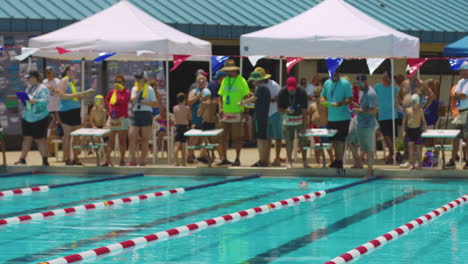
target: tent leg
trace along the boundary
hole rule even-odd
[[[165,62],[166,66],[165,69],[166,81],[165,79],[166,87],[166,112],[169,117],[170,109],[170,105],[169,100],[170,102],[169,85],[169,58],[167,58]],[[168,138],[169,138],[168,143],[168,165],[172,165],[173,149],[172,139],[173,137],[173,129],[169,128],[171,127],[169,125]]]
[[[283,83],[282,85],[283,81],[283,59],[284,58],[280,57],[279,64],[279,85],[281,89],[283,85]]]
[[[240,76],[243,76],[243,56],[241,56],[240,59]]]
[[[395,166],[396,164],[396,155],[397,151],[396,146],[396,136],[395,117],[395,111],[392,111],[392,127],[393,147],[393,151],[394,149],[393,156],[393,162]],[[390,59],[391,65],[391,86],[392,98],[392,102],[393,108],[396,108],[395,103],[395,96],[393,87],[395,86],[395,81],[393,77],[394,75],[394,59],[392,58]]]
[[[211,58],[210,56],[209,65],[209,80],[211,83],[213,74],[212,69],[212,63]]]

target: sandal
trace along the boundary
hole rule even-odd
[[[83,166],[82,162],[78,160],[74,160],[72,161],[73,165]]]
[[[119,166],[125,166],[126,165],[125,161],[121,160],[119,164]]]

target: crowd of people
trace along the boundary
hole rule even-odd
[[[53,67],[47,67],[44,81],[36,70],[26,76],[28,85],[25,91],[29,98],[24,102],[22,127],[23,139],[21,156],[15,164],[26,164],[26,158],[32,142],[36,141],[44,165],[48,166],[48,149],[47,134],[53,127],[61,128],[61,133],[57,133],[63,140],[63,157],[66,165],[82,165],[79,158],[80,148],[71,148],[70,137],[71,132],[83,126],[98,128],[109,128],[112,132],[104,139],[108,144],[104,166],[113,165],[110,156],[117,135],[120,152],[120,166],[145,166],[152,129],[155,123],[160,127],[155,136],[161,139],[174,130],[174,160],[176,167],[197,161],[207,163],[210,159],[206,149],[202,149],[197,156],[192,148],[186,151],[188,145],[192,146],[206,142],[216,144],[220,162],[218,166],[228,165],[239,166],[246,125],[254,131],[259,157],[254,167],[280,166],[284,161],[287,168],[293,168],[293,151],[296,137],[304,168],[309,168],[306,146],[322,146],[315,148],[315,161],[320,164],[324,149],[323,144],[333,146],[327,150],[331,168],[343,168],[345,149],[349,148],[352,154],[352,168],[363,168],[363,160],[367,161],[368,176],[373,174],[376,133],[381,133],[389,153],[384,159],[387,164],[392,164],[395,157],[402,165],[412,169],[420,169],[424,162],[422,158],[422,145],[432,146],[436,143],[432,140],[422,140],[421,134],[437,122],[439,85],[437,81],[431,80],[422,81],[417,73],[408,79],[402,74],[392,76],[387,72],[383,73],[381,82],[371,86],[366,75],[358,75],[354,81],[336,71],[330,79],[315,75],[309,83],[306,78],[301,78],[298,85],[296,77],[288,77],[284,88],[275,82],[264,68],[256,67],[247,80],[240,75],[240,69],[233,60],[227,60],[223,68],[218,71],[209,83],[205,70],[196,71],[195,81],[186,93],[177,94],[177,103],[169,114],[164,107],[158,107],[162,102],[155,83],[148,79],[144,72],[134,74],[134,86],[127,90],[125,76],[117,75],[114,79],[114,87],[105,95],[96,95],[84,123],[81,120],[81,99],[94,94],[92,88],[78,93],[75,81],[76,70],[70,66],[65,68],[60,79],[56,78]],[[468,62],[460,68],[461,80],[452,88],[451,127],[462,130],[460,138],[468,139]],[[223,133],[216,137],[186,137],[184,133],[192,129],[208,130],[223,128]],[[314,138],[310,143],[306,130],[311,128],[326,128],[336,130],[336,134],[329,137]],[[403,153],[394,150],[394,141],[400,137],[404,139],[405,145]],[[232,141],[236,156],[230,161],[227,151]],[[280,155],[284,141],[286,149],[286,159],[282,159]],[[456,150],[447,166],[452,167],[457,157]],[[158,146],[151,146],[160,150],[165,147],[159,139]],[[270,157],[273,141],[275,156]],[[79,138],[75,138],[72,144],[79,145]],[[128,148],[129,154],[128,163],[125,156]],[[392,77],[396,83],[392,87]]]

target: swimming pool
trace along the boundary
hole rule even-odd
[[[332,193],[321,199],[220,226],[202,230],[189,235],[157,243],[118,255],[99,259],[95,263],[306,263],[323,263],[380,235],[467,193],[467,181],[449,181],[437,180],[427,181],[378,180]],[[128,205],[118,205],[100,210],[81,212],[70,215],[4,226],[0,228],[0,263],[37,263],[146,235],[311,192],[331,188],[356,181],[355,179],[329,178],[259,178],[240,182],[235,182]],[[0,219],[47,210],[130,196],[163,190],[215,182],[226,178],[220,177],[141,177],[130,179],[60,188],[28,196],[5,197],[0,199]],[[357,262],[364,263],[465,263],[468,255],[468,233],[466,208],[462,207],[362,258]],[[31,185],[69,182],[86,180],[86,177],[74,176],[35,175],[1,179],[1,189]],[[297,184],[303,180],[308,181],[309,187],[300,189]]]

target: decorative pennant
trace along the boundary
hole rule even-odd
[[[259,60],[264,57],[266,56],[262,55],[256,55],[254,56],[248,56],[248,58],[251,63],[253,67],[255,67],[258,61]]]
[[[0,46],[0,56],[3,56],[3,46]]]
[[[140,56],[144,54],[153,54],[157,53],[149,50],[140,50],[136,52],[137,56]]]
[[[448,59],[449,63],[450,63],[450,67],[453,71],[457,71],[462,65],[464,62],[468,60],[468,58],[458,58],[456,59]]]
[[[408,78],[411,78],[417,71],[428,59],[429,58],[412,58],[408,59],[408,67],[407,69],[409,72]]]
[[[375,70],[385,61],[385,58],[369,58],[367,59],[367,63],[369,70],[371,76]]]
[[[301,61],[305,59],[304,58],[296,57],[287,57],[286,60],[286,65],[287,69],[286,71],[288,75],[290,71],[293,67],[295,65]]]
[[[57,52],[58,50],[59,55],[60,55],[67,53],[72,51],[70,50],[59,47],[56,47]]]
[[[332,79],[335,72],[345,59],[343,58],[326,58],[325,60],[328,70],[330,80],[331,79]]]
[[[224,63],[228,58],[229,60],[229,56],[211,56],[212,72],[214,73],[218,71],[224,64]]]
[[[101,62],[112,56],[113,56],[117,53],[115,52],[100,52],[98,57],[97,57],[93,60],[96,62]]]
[[[15,56],[16,59],[20,61],[22,61],[27,58],[29,57],[38,51],[40,50],[37,48],[28,48],[24,47],[22,48],[21,49],[21,55]]]
[[[170,72],[174,71],[176,69],[187,59],[192,55],[173,55],[173,59],[174,65],[170,70]]]

